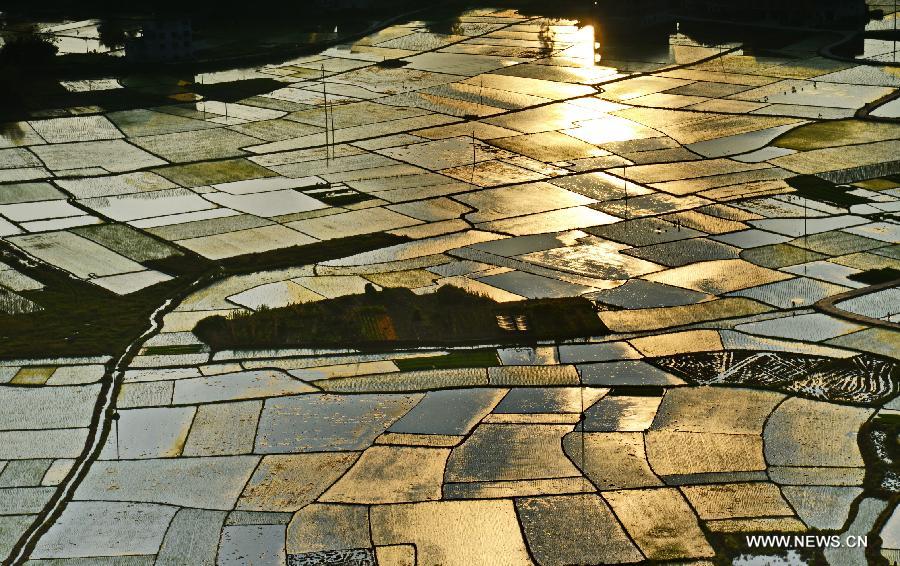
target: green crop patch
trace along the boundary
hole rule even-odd
[[[403,359],[393,361],[401,371],[406,371],[436,369],[450,369],[484,367],[495,367],[500,365],[496,350],[473,350],[471,351],[458,351],[445,355]]]
[[[192,354],[202,352],[204,346],[200,344],[183,344],[181,345],[170,345],[152,346],[148,347],[143,350],[143,355],[175,355]]]
[[[791,130],[781,135],[772,142],[773,146],[801,151],[808,151],[846,145],[850,145],[896,139],[900,136],[895,125],[854,119],[846,119],[817,122],[811,123]]]

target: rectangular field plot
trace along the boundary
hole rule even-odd
[[[30,254],[50,264],[65,270],[82,279],[144,270],[143,266],[96,243],[69,232],[51,232],[47,233],[21,236],[9,239],[18,247]]]
[[[111,172],[124,172],[166,164],[166,162],[123,140],[107,140],[43,146],[35,147],[38,156],[51,170],[64,170],[88,167],[100,167]],[[0,164],[2,164],[2,156],[0,156]]]
[[[110,197],[100,197],[88,199],[81,201],[84,205],[104,215],[117,220],[124,221],[216,208],[215,204],[206,200],[186,189],[170,189],[158,191]]]
[[[192,131],[136,138],[132,140],[135,144],[153,153],[173,162],[188,162],[231,157],[239,157],[246,153],[239,148],[259,143],[257,139],[224,128],[214,130]]]

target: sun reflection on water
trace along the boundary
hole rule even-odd
[[[596,50],[600,46],[596,39],[594,25],[585,25],[572,34],[570,37],[574,45],[565,53],[572,58],[583,61],[585,66],[591,66],[599,61],[600,57]]]

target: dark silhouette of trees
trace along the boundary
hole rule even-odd
[[[0,67],[6,67],[10,66],[25,70],[43,67],[52,60],[58,51],[54,38],[40,33],[36,26],[31,26],[22,30],[4,33],[4,43],[0,50]]]
[[[105,19],[98,25],[97,29],[99,36],[99,40],[102,45],[112,50],[120,48],[124,46],[126,38],[126,32],[120,20],[113,19]]]

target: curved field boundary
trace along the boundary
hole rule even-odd
[[[898,330],[900,330],[900,323],[878,319],[847,311],[835,305],[839,302],[853,298],[870,294],[881,290],[900,286],[900,278],[887,282],[858,289],[854,289],[843,293],[824,298],[814,304],[814,308],[822,312],[841,318],[868,325],[873,325]]]

